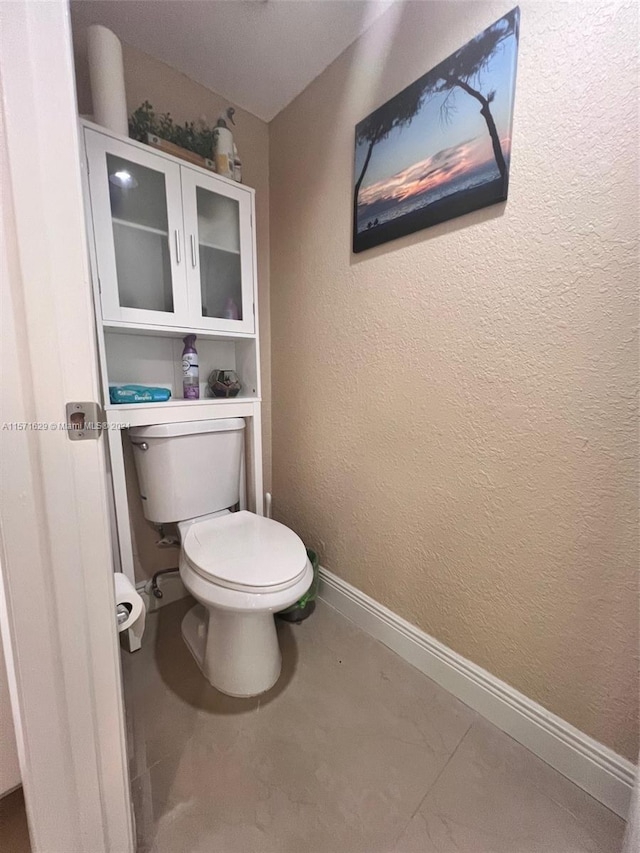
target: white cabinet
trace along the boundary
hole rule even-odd
[[[105,325],[118,325],[176,327],[196,331],[254,334],[253,194],[250,190],[198,169],[182,165],[176,158],[153,152],[146,147],[84,127],[90,204],[102,316]]]
[[[235,417],[245,418],[246,507],[259,514],[263,512],[261,430],[260,364],[256,300],[254,191],[200,168],[83,120],[80,125],[84,141],[86,167],[84,187],[105,418],[112,428],[107,431],[113,500],[116,565],[135,583],[133,547],[121,429],[129,426]],[[183,400],[182,338],[195,333],[200,372],[200,400]],[[110,386],[132,384],[168,389],[172,395],[167,402],[135,404],[110,404]],[[235,370],[243,386],[235,399],[211,398],[206,379],[214,368]]]

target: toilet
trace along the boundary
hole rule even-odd
[[[155,524],[177,522],[181,543],[178,572],[186,588],[198,602],[183,618],[182,635],[202,672],[213,687],[226,694],[238,697],[255,696],[273,687],[281,672],[281,657],[273,614],[292,605],[309,589],[314,574],[302,540],[292,531],[278,522],[244,510],[233,511],[240,501],[244,450],[244,420],[237,418],[134,427],[128,431],[133,446],[144,516]]]

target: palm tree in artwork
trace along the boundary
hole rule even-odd
[[[507,168],[500,140],[491,109],[496,92],[492,90],[484,94],[480,91],[482,71],[486,69],[504,41],[513,36],[518,40],[519,8],[516,7],[447,59],[437,67],[438,80],[425,88],[432,94],[448,92],[441,108],[441,115],[444,121],[449,122],[455,110],[455,92],[460,89],[477,100],[480,105],[480,112],[485,121],[491,139],[495,160],[502,179],[506,179]]]
[[[356,148],[366,144],[366,153],[358,176],[355,182],[353,199],[354,223],[357,223],[358,197],[376,144],[387,138],[393,130],[408,126],[426,102],[437,96],[443,96],[440,111],[442,122],[450,122],[456,111],[456,93],[462,91],[477,101],[491,139],[495,159],[501,178],[506,182],[507,166],[498,131],[491,109],[496,93],[495,89],[482,93],[482,72],[490,70],[490,65],[505,41],[514,36],[517,41],[520,11],[516,7],[438,65],[368,116],[356,126]]]
[[[423,78],[421,78],[372,113],[356,126],[356,147],[364,142],[368,143],[367,151],[364,162],[354,188],[354,222],[357,221],[358,196],[376,144],[386,138],[393,129],[408,125],[419,111],[427,92],[424,86]]]

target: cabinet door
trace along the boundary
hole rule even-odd
[[[252,333],[255,329],[253,301],[254,281],[253,263],[252,196],[249,191],[217,178],[204,175],[187,167],[181,167],[185,236],[188,250],[187,271],[190,319],[190,326],[206,330]]]
[[[186,288],[186,264],[183,228],[179,165],[157,155],[86,128],[85,133],[89,173],[89,183],[103,319],[140,324],[184,326],[188,324],[188,308]]]

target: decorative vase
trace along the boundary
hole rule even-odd
[[[239,393],[241,389],[241,383],[235,371],[223,369],[215,369],[210,374],[208,378],[208,386],[213,397],[224,398],[236,397]]]

